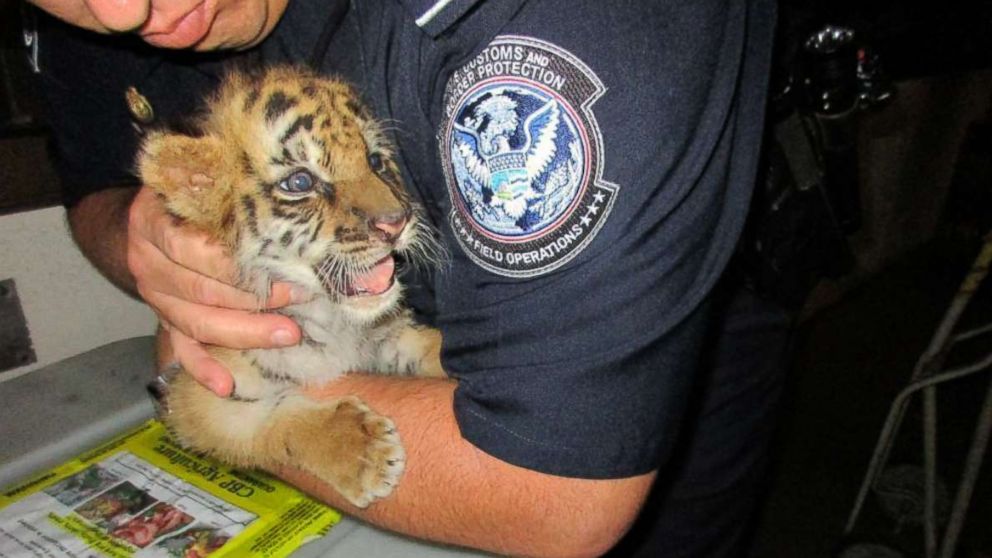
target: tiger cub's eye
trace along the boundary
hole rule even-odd
[[[315,182],[314,177],[308,171],[300,170],[293,173],[279,182],[278,187],[282,190],[288,193],[297,194],[307,193],[313,190]]]
[[[383,158],[381,154],[377,152],[373,152],[368,155],[368,162],[371,169],[375,172],[379,172],[383,170],[384,166],[384,162]]]

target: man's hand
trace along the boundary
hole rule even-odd
[[[147,188],[141,188],[135,196],[133,188],[113,188],[92,193],[69,210],[68,216],[74,239],[92,264],[117,286],[130,293],[140,295],[160,317],[169,334],[175,358],[199,381],[221,396],[230,395],[233,383],[229,372],[210,356],[200,343],[236,348],[288,346],[299,342],[299,327],[286,316],[256,312],[261,309],[280,307],[300,299],[302,295],[285,283],[274,284],[267,300],[262,301],[252,294],[235,288],[236,268],[229,254],[204,234],[176,224],[153,193]]]
[[[127,263],[139,294],[157,313],[169,334],[175,358],[202,383],[219,395],[226,396],[232,391],[232,380],[229,373],[205,351],[201,343],[234,348],[259,348],[289,346],[299,342],[299,327],[288,317],[267,313],[252,313],[260,309],[281,307],[303,297],[287,284],[276,284],[266,301],[233,286],[237,276],[236,266],[223,247],[209,239],[206,234],[175,223],[151,190],[142,187],[130,207],[128,223]]]

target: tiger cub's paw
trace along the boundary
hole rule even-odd
[[[339,403],[335,411],[331,429],[337,441],[335,466],[326,470],[316,470],[317,475],[329,481],[352,504],[361,508],[366,507],[377,499],[389,496],[397,485],[405,467],[405,453],[394,425],[390,419],[376,413],[357,400],[350,398]]]
[[[376,499],[388,496],[396,486],[405,468],[405,453],[394,425],[390,419],[370,411],[366,415],[362,427],[369,436],[369,440],[364,457],[360,460],[366,465],[360,469],[358,491],[345,495],[355,506],[364,507]]]

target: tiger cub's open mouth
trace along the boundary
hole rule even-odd
[[[324,282],[324,288],[329,292],[337,292],[346,297],[370,297],[380,295],[387,292],[395,284],[396,264],[394,257],[390,254],[382,258],[367,270],[357,274],[349,274],[344,277],[328,277]]]

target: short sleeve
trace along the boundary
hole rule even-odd
[[[709,297],[735,249],[748,208],[759,152],[774,13],[771,3],[729,0],[696,2],[529,2],[503,30],[447,80],[440,144],[449,204],[443,233],[452,253],[450,267],[438,278],[438,324],[444,333],[444,366],[458,381],[454,411],[463,436],[486,452],[514,464],[552,474],[593,478],[620,478],[658,469],[670,452],[701,357]]]

